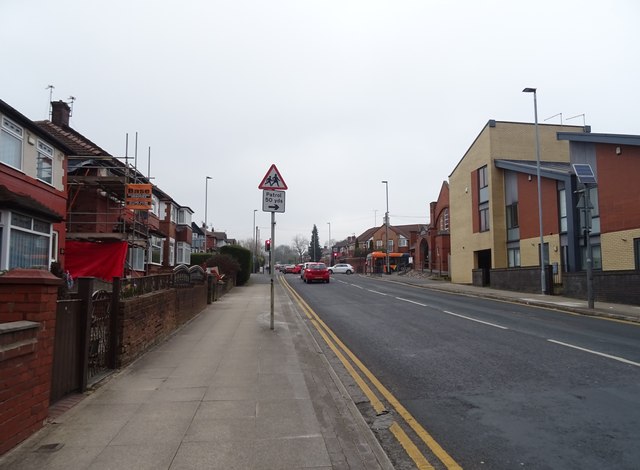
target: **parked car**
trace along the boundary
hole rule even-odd
[[[303,277],[302,278],[305,283],[310,283],[314,281],[319,281],[327,283],[331,282],[330,281],[330,275],[329,271],[324,263],[308,263],[303,273]]]
[[[355,270],[353,266],[349,264],[345,263],[340,263],[335,265],[328,268],[329,273],[331,274],[338,273],[351,274],[355,272]]]

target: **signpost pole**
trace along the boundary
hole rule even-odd
[[[274,163],[272,164],[262,180],[258,188],[263,190],[263,211],[267,212],[271,212],[271,234],[269,256],[270,286],[270,329],[274,331],[274,278],[275,256],[274,254],[276,245],[275,238],[275,212],[285,212],[285,195],[284,191],[288,188]]]
[[[275,240],[275,212],[271,212],[271,245],[269,253],[270,286],[270,329],[274,331],[274,262]]]
[[[591,238],[590,234],[591,230],[591,207],[589,189],[588,185],[585,183],[585,218],[586,240],[586,264],[587,297],[588,309],[594,309],[593,273],[593,263],[591,242]]]

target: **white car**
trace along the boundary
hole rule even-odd
[[[352,265],[344,263],[340,263],[335,265],[328,268],[328,270],[330,274],[339,274],[337,273],[351,274],[355,272],[355,271]]]

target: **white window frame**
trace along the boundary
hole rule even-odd
[[[175,249],[176,247],[175,242],[176,244],[175,239],[171,238],[169,240],[169,252],[168,265],[170,266],[174,266],[175,264]]]
[[[170,220],[172,223],[176,223],[177,221],[177,217],[178,209],[176,205],[172,204],[170,206],[171,209]]]
[[[178,225],[191,225],[192,220],[191,219],[191,214],[190,210],[184,208],[180,208],[178,212]]]
[[[164,238],[158,237],[152,235],[149,240],[148,264],[155,265],[162,265],[163,259]],[[154,250],[159,251],[159,261],[153,261]]]
[[[51,242],[50,262],[52,263],[58,261],[59,241],[58,243],[59,238],[59,234],[58,231],[52,231]]]
[[[381,248],[385,245],[384,244],[383,240],[379,239],[381,240],[377,240],[375,241],[376,247],[377,248]]]
[[[0,151],[2,147],[2,141],[7,138],[18,140],[20,145],[19,156],[19,162],[14,162],[6,160],[6,156],[0,153],[0,162],[22,171],[23,163],[23,158],[24,148],[23,144],[24,140],[24,129],[13,121],[2,115],[2,124],[0,130]]]
[[[144,271],[145,265],[145,249],[141,247],[134,246],[129,248],[129,261],[130,269],[136,271]]]
[[[42,141],[38,139],[37,142],[37,150],[36,173],[36,178],[39,180],[51,185],[53,184],[53,163],[54,151],[53,147]],[[48,162],[48,168],[49,172],[48,179],[42,175],[44,172],[40,162]]]
[[[12,252],[15,254],[15,248],[12,250],[12,232],[18,232],[36,237],[40,237],[43,239],[40,244],[47,247],[47,254],[42,253],[43,258],[50,264],[44,267],[48,270],[50,265],[52,244],[52,224],[43,220],[24,213],[11,211],[1,211],[0,215],[0,269],[4,270],[19,267],[31,268],[38,265],[21,266],[11,264],[11,256]],[[30,219],[29,227],[23,227],[13,224],[14,215],[24,217]],[[39,230],[34,226],[34,222],[48,226],[48,231]]]
[[[520,252],[520,248],[518,247],[516,248],[508,248],[508,267],[511,268],[520,267],[521,265]]]
[[[408,245],[408,240],[407,238],[403,236],[399,236],[398,242],[398,246],[401,247],[407,247]],[[391,239],[390,241],[392,241]]]
[[[176,251],[176,264],[184,264],[189,265],[191,256],[191,247],[188,243],[184,242],[177,242]]]
[[[158,197],[156,195],[152,194],[152,207],[151,212],[158,217],[159,217],[160,209],[160,201]]]

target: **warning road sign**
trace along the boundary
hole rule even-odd
[[[258,188],[265,190],[284,190],[288,189],[288,188],[276,166],[272,164],[267,173],[260,184]]]
[[[263,212],[285,212],[285,192],[281,191],[263,190]]]

